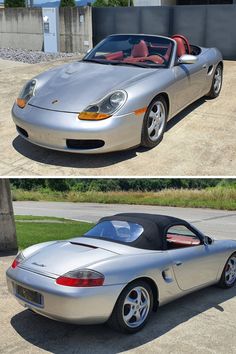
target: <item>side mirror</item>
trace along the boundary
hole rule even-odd
[[[204,236],[204,243],[205,245],[209,245],[213,244],[214,240],[213,238],[212,240],[212,238],[208,236]]]
[[[187,54],[182,55],[178,60],[178,63],[181,64],[195,64],[197,62],[198,58],[196,56]]]

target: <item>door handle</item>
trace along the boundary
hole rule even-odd
[[[175,265],[178,266],[182,265],[182,262],[181,261],[177,261],[176,263],[175,261]]]
[[[202,64],[202,68],[205,68],[203,69],[207,68],[207,66],[205,63],[203,66]]]

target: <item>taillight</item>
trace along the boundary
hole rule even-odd
[[[21,251],[14,260],[11,266],[14,270],[24,259],[24,257]]]
[[[104,277],[101,273],[91,270],[74,270],[76,271],[69,272],[63,275],[56,279],[56,283],[60,285],[66,286],[77,287],[87,287],[102,286],[104,282]]]

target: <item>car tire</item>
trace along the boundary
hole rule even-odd
[[[117,331],[129,334],[135,333],[142,329],[148,321],[150,317],[151,313],[153,309],[153,293],[151,288],[147,282],[141,280],[137,280],[127,285],[120,295],[117,301],[110,318],[108,321],[108,325]],[[139,316],[141,318],[138,320]],[[140,301],[137,299],[141,299]]]
[[[214,72],[211,89],[207,96],[208,97],[212,99],[217,98],[219,95],[221,91],[223,78],[223,68],[221,64],[218,64]]]
[[[141,136],[141,146],[149,149],[154,147],[158,145],[162,140],[166,129],[168,114],[168,109],[166,99],[162,95],[158,95],[160,96],[155,97],[149,105],[144,117]],[[153,129],[152,127],[153,124]]]
[[[218,284],[219,287],[227,289],[227,288],[231,288],[235,285],[236,281],[236,253],[233,253],[229,258],[226,263],[223,270],[220,280]]]

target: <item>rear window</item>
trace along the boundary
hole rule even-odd
[[[142,233],[144,230],[142,226],[136,223],[128,222],[126,221],[113,220],[109,221],[103,221],[99,223],[93,228],[87,232],[84,236],[88,237],[92,237],[105,239],[110,240],[126,243],[132,242],[139,238],[139,237]]]

